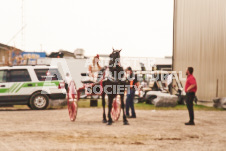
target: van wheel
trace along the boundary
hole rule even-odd
[[[49,104],[49,99],[47,95],[45,94],[41,94],[40,92],[36,92],[38,93],[33,94],[30,99],[30,103],[29,103],[32,109],[37,110],[43,110],[47,108]]]

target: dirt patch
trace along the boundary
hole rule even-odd
[[[102,123],[102,109],[94,108],[80,108],[78,112],[78,116],[75,122],[70,122],[69,119],[67,109],[59,110],[31,111],[32,110],[6,111],[2,110],[0,113],[1,120],[0,129],[0,150],[14,150],[18,151],[23,150],[52,151],[59,150],[59,151],[78,150],[148,150],[225,150],[226,144],[226,131],[225,127],[226,123],[226,112],[210,111],[195,111],[195,117],[196,126],[185,126],[184,123],[188,121],[188,115],[187,111],[149,111],[137,110],[137,119],[128,119],[130,124],[131,125],[124,126],[121,118],[110,126]]]

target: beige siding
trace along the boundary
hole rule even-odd
[[[183,74],[185,74],[186,67],[190,66],[194,66],[194,74],[197,80],[198,86],[198,90],[197,94],[200,100],[211,100],[216,97],[217,85],[217,78],[218,80],[218,97],[226,97],[226,0],[175,0],[174,17],[174,37],[173,60],[173,70],[179,71],[183,71]]]

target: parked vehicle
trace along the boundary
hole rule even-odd
[[[150,83],[146,84],[146,87],[141,87],[141,89],[138,89],[142,92],[136,92],[137,96],[137,100],[139,100],[135,102],[145,102],[148,104],[152,104],[152,100],[156,98],[156,96],[151,95],[147,95],[147,92],[152,91],[160,91],[163,93],[170,93],[170,92],[169,88],[173,89],[174,92],[173,95],[177,95],[178,97],[178,104],[184,104],[185,98],[185,94],[182,83],[181,82],[179,78],[179,73],[174,71],[137,71],[136,74],[138,74],[140,77],[144,75],[147,77],[147,81]],[[169,74],[172,74],[172,84],[170,85],[169,86],[166,82]],[[140,95],[137,94],[139,93]],[[196,101],[197,103],[197,98]],[[142,80],[141,82],[143,82]]]
[[[4,67],[0,67],[0,105],[28,105],[31,109],[40,110],[46,109],[48,107],[50,99],[52,100],[59,99],[65,99],[66,95],[66,91],[64,87],[64,82],[57,68],[52,66],[10,66],[10,67],[6,66]]]

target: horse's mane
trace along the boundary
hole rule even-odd
[[[105,76],[102,74],[106,73],[106,69],[108,68],[107,72],[107,76],[109,76],[115,80],[118,81],[119,81],[123,80],[119,78],[119,73],[121,72],[120,76],[121,76],[122,79],[124,76],[124,71],[122,66],[121,68],[120,61],[120,51],[122,50],[114,50],[113,48],[113,52],[109,55],[110,58],[109,65],[107,68],[106,66],[101,69],[98,73],[98,76],[97,81],[99,81]]]
[[[110,59],[109,64],[109,69],[112,74],[112,76],[116,78],[116,80],[122,80],[118,78],[119,71],[120,72],[124,71],[123,70],[123,67],[121,67],[120,62],[120,51],[122,50],[114,50],[113,48],[113,52],[109,55]],[[123,75],[121,76],[124,76],[124,72]],[[116,74],[118,75],[115,75]]]

